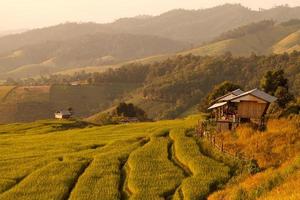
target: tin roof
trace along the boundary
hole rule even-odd
[[[232,98],[241,94],[245,92],[240,89],[236,89],[238,90],[235,90],[226,94],[227,95],[224,95],[216,99],[218,102],[223,101],[227,101]]]
[[[214,109],[215,108],[220,107],[228,103],[226,102],[219,102],[221,103],[217,103],[208,108],[208,110]]]
[[[266,93],[256,88],[256,89],[251,90],[243,93],[237,96],[227,100],[230,100],[228,101],[234,100],[246,95],[250,94],[267,102],[271,103],[277,100],[277,98]]]

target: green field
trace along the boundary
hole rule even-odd
[[[187,136],[184,132],[196,124],[200,116],[192,116],[186,119],[178,120],[118,125],[104,126],[95,126],[83,122],[71,121],[41,121],[25,124],[9,124],[0,126],[0,171],[0,199],[39,199],[43,200],[52,199],[171,199],[199,199],[207,196],[210,191],[210,184],[215,184],[226,181],[229,177],[228,167],[201,154],[195,140]],[[210,166],[219,171],[217,176],[209,170]],[[195,155],[195,162],[188,162]],[[202,177],[203,173],[208,175]]]
[[[300,166],[299,148],[298,117],[291,120],[275,120],[268,123],[268,130],[261,135],[253,130],[253,134],[248,132],[249,142],[246,147],[241,146],[241,141],[237,140],[248,127],[242,127],[236,131],[231,148],[240,146],[246,152],[257,148],[253,141],[259,134],[260,139],[266,146],[258,155],[252,154],[261,163],[262,158],[271,164],[274,157],[272,145],[282,150],[277,156],[284,154],[286,159],[276,167],[269,167],[255,174],[249,172],[249,163],[232,157],[213,148],[208,141],[194,137],[193,127],[202,119],[202,115],[194,115],[183,119],[154,122],[99,126],[80,121],[53,121],[47,120],[30,123],[24,123],[0,125],[0,200],[63,200],[67,199],[78,200],[114,200],[123,199],[143,200],[154,199],[179,200],[183,199],[188,200],[209,199],[213,200],[234,199],[256,199],[260,198],[269,199],[297,199],[300,195],[297,191]],[[285,146],[289,146],[288,153],[283,153]],[[285,141],[282,137],[287,135],[290,139]]]

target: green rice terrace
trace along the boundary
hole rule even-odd
[[[230,168],[219,162],[200,153],[197,142],[186,132],[195,125],[200,116],[192,116],[185,119],[178,120],[105,126],[95,126],[83,122],[69,121],[41,121],[25,124],[0,125],[0,199],[31,199],[103,199],[197,199],[206,197],[211,191],[213,187],[226,182],[230,177]]]
[[[203,116],[193,115],[183,119],[161,121],[101,126],[97,126],[86,122],[69,120],[47,120],[30,123],[24,123],[0,125],[0,200],[100,200],[125,200],[129,199],[136,200],[165,200],[190,200],[207,199],[211,200],[244,199],[292,199],[297,200],[300,195],[298,191],[300,162],[299,151],[299,118],[276,120],[271,121],[268,125],[269,131],[263,132],[263,136],[247,127],[241,127],[235,135],[224,135],[225,147],[229,149],[239,148],[247,155],[254,155],[263,170],[259,170],[246,160],[242,160],[224,153],[212,147],[208,140],[198,138],[194,133],[194,127]],[[248,140],[244,139],[246,133]]]

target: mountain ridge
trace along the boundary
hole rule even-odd
[[[282,22],[294,19],[300,19],[300,7],[291,8],[282,6],[267,10],[255,11],[237,4],[227,4],[222,6],[207,9],[193,10],[175,9],[157,16],[145,17],[123,18],[107,24],[85,23],[69,23],[33,30],[23,33],[0,38],[0,78],[5,79],[9,77],[22,78],[48,75],[78,68],[80,69],[89,66],[107,66],[132,60],[152,57],[160,58],[167,58],[174,53],[184,55],[191,53],[198,55],[219,55],[230,51],[235,55],[240,56],[248,55],[253,52],[257,54],[267,54],[276,52],[277,43],[297,30],[281,25]],[[216,38],[221,37],[231,29],[233,33],[246,31],[243,37],[224,39],[215,43]],[[254,26],[254,32],[247,32],[247,26]],[[261,34],[255,30],[256,25],[261,28]],[[258,26],[262,21],[267,23],[267,28],[263,25]],[[100,39],[92,35],[102,35]],[[270,26],[267,21],[273,21]],[[282,53],[285,49],[278,51]],[[293,49],[298,49],[296,45]],[[285,50],[290,52],[289,48]]]
[[[175,9],[156,16],[141,18],[122,18],[110,23],[103,24],[93,23],[65,23],[54,26],[30,30],[24,33],[7,36],[0,38],[0,52],[7,51],[5,45],[5,40],[15,40],[20,43],[22,36],[29,39],[31,33],[34,37],[39,34],[41,38],[33,38],[36,40],[63,40],[67,38],[79,36],[86,33],[105,32],[118,32],[116,33],[125,32],[135,34],[140,34],[155,35],[188,42],[190,38],[180,32],[180,30],[175,30],[180,24],[180,27],[189,27],[188,31],[194,31],[193,35],[196,37],[191,41],[194,43],[200,43],[216,37],[222,33],[237,27],[253,22],[268,19],[272,19],[280,22],[295,18],[300,18],[300,7],[286,7],[282,6],[260,11],[251,10],[238,4],[226,4],[221,6],[217,6],[212,8],[195,10]],[[211,20],[215,20],[215,25],[222,26],[223,23],[224,25],[221,30],[216,31],[219,28],[210,28],[212,32],[206,35],[205,39],[199,39],[200,36],[196,35],[198,31],[202,32],[203,30],[193,30],[196,24],[201,25],[204,30],[204,26],[211,25]],[[171,32],[177,32],[174,38],[168,34]],[[17,45],[13,45],[12,50],[19,47]],[[167,21],[171,19],[174,23]],[[36,42],[27,40],[27,42]],[[19,45],[23,47],[24,43]],[[156,30],[152,28],[156,26]],[[50,37],[46,39],[42,37]],[[52,33],[47,33],[48,30]],[[63,33],[69,33],[66,35]]]

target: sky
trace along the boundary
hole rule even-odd
[[[29,29],[48,26],[66,22],[89,22],[106,23],[111,22],[119,18],[127,17],[131,17],[144,14],[151,15],[158,15],[162,13],[176,8],[193,9],[201,9],[208,8],[227,3],[238,3],[256,10],[260,8],[269,8],[280,5],[288,4],[291,6],[300,6],[300,0],[0,0],[0,31],[23,29]]]

